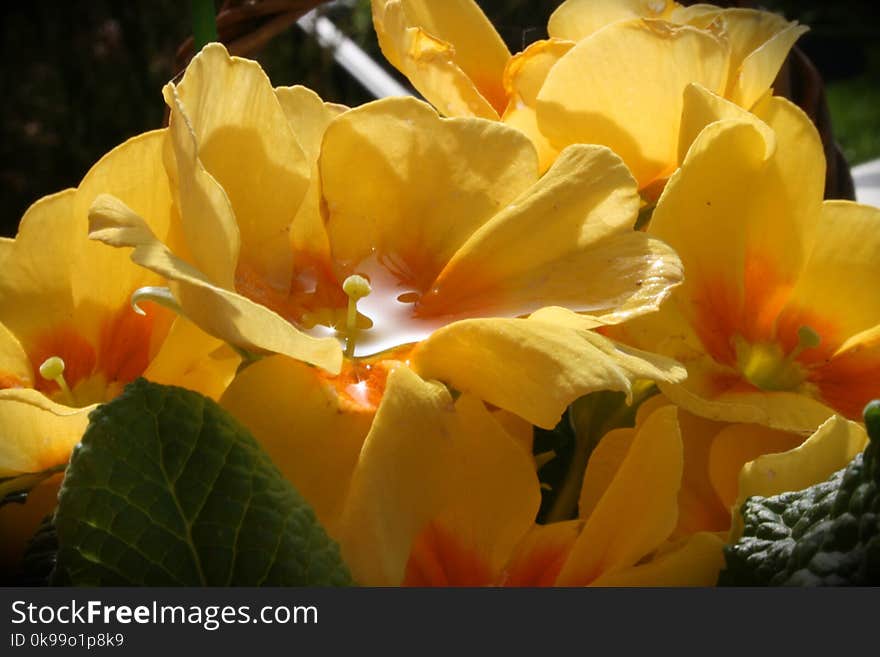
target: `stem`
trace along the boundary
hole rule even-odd
[[[594,449],[603,436],[612,429],[630,425],[634,420],[636,410],[643,401],[657,392],[655,385],[634,386],[632,404],[628,405],[622,399],[614,409],[607,408],[608,393],[592,393],[590,402],[593,407],[591,411],[591,420],[589,430],[581,431],[574,425],[575,446],[571,461],[557,495],[544,520],[547,524],[577,517],[577,508],[587,464]]]
[[[357,302],[354,296],[350,296],[347,309],[346,330],[347,335],[346,340],[345,356],[353,358],[355,345],[355,333],[357,329]]]
[[[215,9],[213,0],[191,0],[191,15],[193,28],[194,44],[196,52],[200,51],[207,43],[218,41],[218,35],[216,26]]]

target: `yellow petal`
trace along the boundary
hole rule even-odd
[[[822,140],[814,124],[801,108],[785,98],[767,96],[752,108],[752,112],[771,127],[776,136],[777,148],[769,164],[779,195],[785,198],[791,213],[801,217],[798,229],[807,240],[812,234],[808,229],[818,223],[818,205],[824,197],[826,167]]]
[[[726,96],[734,102],[747,109],[751,108],[772,84],[794,43],[809,28],[785,20],[782,16],[770,12],[741,8],[732,8],[720,12],[724,31],[731,45],[730,68]]]
[[[583,479],[578,505],[578,516],[583,519],[588,519],[593,512],[614,478],[630,449],[636,433],[636,428],[620,428],[608,432],[601,439],[590,455]]]
[[[709,124],[717,121],[733,119],[753,125],[762,135],[767,146],[771,151],[776,145],[776,136],[772,129],[764,122],[750,112],[695,83],[687,86],[684,91],[683,104],[678,150],[678,163],[683,162],[690,147],[701,131]]]
[[[254,61],[230,56],[220,44],[211,44],[192,60],[180,85],[168,85],[163,93],[171,110],[171,127],[181,184],[188,175],[202,188],[195,193],[206,197],[218,193],[213,183],[219,184],[230,202],[241,240],[239,259],[279,289],[286,290],[291,280],[291,253],[288,243],[288,231],[309,183],[310,167],[270,82],[260,66]],[[193,244],[194,240],[204,241],[205,217],[193,215],[197,210],[209,210],[199,206],[181,190],[181,214],[190,249],[196,257],[196,264],[218,284],[228,288],[228,278],[214,278],[213,272],[202,264],[201,256],[208,248]],[[227,237],[235,237],[220,201],[215,208],[221,211],[209,221]],[[234,241],[215,255],[216,262],[234,263]],[[201,165],[213,181],[198,172]]]
[[[692,25],[701,29],[709,29],[718,16],[723,13],[724,9],[715,5],[700,3],[687,6],[677,6],[673,8],[669,15],[668,20],[675,23]]]
[[[247,366],[235,379],[222,397],[221,404],[251,431],[284,475],[309,502],[323,525],[335,536],[352,473],[375,414],[375,406],[358,402],[344,391],[357,385],[344,376],[337,382],[323,375],[320,370],[282,356],[272,356]],[[384,385],[385,370],[377,365],[376,378],[380,376]]]
[[[557,326],[533,319],[475,319],[456,322],[438,330],[417,348],[412,358],[414,368],[425,378],[444,381],[454,389],[469,393],[520,416],[537,425],[549,429],[555,425],[566,406],[582,395],[597,390],[617,390],[629,393],[634,379],[679,380],[685,371],[674,362],[622,346],[588,330]]]
[[[714,586],[725,563],[723,553],[724,540],[716,534],[707,532],[700,532],[685,539],[673,549],[651,559],[646,563],[601,576],[592,584],[596,586],[618,587],[673,586],[707,587]]]
[[[207,333],[245,350],[285,354],[324,368],[332,373],[339,373],[342,361],[342,350],[335,338],[314,338],[303,333],[276,313],[238,294],[216,286],[209,282],[202,273],[173,255],[165,245],[158,241],[144,221],[115,198],[108,196],[98,196],[90,213],[90,237],[114,247],[134,247],[131,257],[134,262],[172,281],[173,292],[186,317]]]
[[[153,273],[132,264],[126,254],[88,240],[88,211],[95,198],[102,193],[113,194],[140,216],[148,218],[150,228],[161,240],[168,238],[172,216],[172,196],[163,162],[163,152],[168,140],[168,130],[157,130],[134,137],[112,150],[90,169],[78,187],[73,212],[77,232],[71,278],[75,302],[78,306],[92,306],[83,310],[84,314],[94,314],[94,306],[102,306],[114,309],[127,307],[132,293],[140,287],[161,284],[161,279]]]
[[[388,98],[348,111],[332,122],[326,131],[320,162],[323,193],[328,215],[327,225],[335,261],[353,266],[373,256],[393,263],[406,279],[420,289],[427,288],[450,257],[472,233],[537,180],[538,173],[535,149],[523,133],[499,123],[473,119],[442,119],[426,103],[406,98]]]
[[[772,231],[777,239],[769,256],[792,257],[778,249],[780,233],[785,229],[791,233],[797,218],[793,217],[783,198],[776,198],[777,188],[767,182],[766,159],[772,146],[765,141],[765,136],[749,122],[725,120],[708,125],[690,147],[681,168],[668,182],[653,213],[649,231],[677,250],[687,273],[687,279],[677,294],[689,299],[698,294],[710,296],[700,288],[724,284],[731,288],[728,294],[741,303],[742,289],[748,240],[760,225],[763,230]],[[785,252],[798,253],[797,243]],[[713,312],[713,317],[722,316],[720,309]],[[714,304],[721,304],[726,299],[716,298]],[[797,273],[786,272],[789,281]],[[796,233],[788,238],[800,241]],[[750,189],[748,196],[741,193],[743,189]],[[781,215],[770,215],[775,211]]]
[[[36,473],[66,463],[74,446],[79,442],[88,423],[88,415],[96,406],[74,409],[54,403],[32,388],[0,390],[0,423],[3,439],[0,443],[0,478],[28,473]]]
[[[68,190],[40,199],[29,208],[21,220],[16,241],[0,251],[0,312],[4,325],[21,340],[37,334],[47,326],[68,322],[74,313],[73,295],[70,278],[72,267],[71,249],[77,245],[76,224],[72,219],[76,190]]]
[[[274,88],[275,94],[291,129],[299,143],[305,157],[309,163],[315,163],[320,153],[322,139],[325,131],[330,122],[337,116],[349,108],[342,105],[324,102],[315,92],[308,88],[300,85]]]
[[[803,436],[756,425],[736,424],[725,427],[717,434],[712,442],[708,463],[708,471],[713,485],[726,509],[732,509],[737,499],[738,493],[740,473],[744,465],[763,455],[785,452],[798,446],[803,442]]]
[[[544,525],[535,525],[517,545],[513,555],[505,568],[500,585],[512,587],[520,587],[553,586],[582,527],[583,522],[576,520],[561,522],[555,522]]]
[[[516,441],[528,452],[532,452],[534,437],[534,427],[530,423],[516,415],[502,409],[495,409],[492,414],[497,423]]]
[[[695,414],[717,421],[759,424],[775,429],[807,434],[833,414],[833,409],[809,396],[795,392],[775,391],[763,391],[743,385],[741,376],[720,368],[708,356],[680,361],[687,367],[688,377],[684,383],[676,385],[658,384],[664,394],[674,403]]]
[[[607,145],[622,157],[642,188],[655,180],[667,177],[675,169],[683,91],[689,83],[696,82],[713,91],[723,91],[726,75],[727,53],[725,44],[712,34],[686,26],[677,27],[661,21],[636,20],[615,23],[582,40],[552,68],[537,99],[537,119],[540,130],[557,149],[572,143],[592,143]]]
[[[880,282],[880,262],[877,257],[880,247],[878,228],[880,224],[880,209],[847,201],[831,201],[822,204],[816,228],[815,241],[803,271],[792,293],[788,306],[782,312],[781,322],[798,322],[796,315],[817,315],[827,326],[814,327],[823,339],[838,348],[848,338],[880,324],[880,300],[875,292]]]
[[[308,88],[297,86],[276,88],[275,93],[309,163],[311,170],[310,184],[290,228],[290,236],[294,257],[294,269],[299,268],[307,259],[330,262],[330,250],[329,241],[320,208],[321,200],[321,183],[318,172],[317,163],[325,130],[333,119],[348,108],[323,102],[319,96]]]
[[[402,581],[413,543],[426,527],[437,520],[468,553],[480,557],[492,573],[500,573],[515,547],[532,525],[540,503],[539,486],[531,456],[498,425],[480,401],[465,393],[454,404],[447,390],[441,385],[424,381],[404,366],[389,374],[386,391],[352,479],[341,530],[341,551],[357,582],[364,585],[396,585]]]
[[[502,74],[510,55],[504,43],[476,3],[471,0],[447,0],[441,3],[424,0],[372,0],[373,21],[382,51],[391,64],[407,76],[419,92],[447,116],[475,116],[497,119],[507,103],[502,84]]]
[[[808,379],[816,388],[818,397],[838,412],[852,419],[860,419],[865,403],[880,395],[880,328],[880,304],[872,291],[880,280],[876,254],[880,244],[876,234],[880,219],[880,210],[850,202],[833,201],[824,203],[816,226],[815,243],[804,269],[778,321],[778,332],[790,340],[802,325],[810,326],[821,338],[820,347],[812,358]]]
[[[607,25],[617,21],[641,18],[667,19],[678,6],[678,3],[667,0],[566,0],[553,12],[548,22],[548,31],[551,36],[576,41],[585,38]]]
[[[818,430],[799,446],[786,452],[763,455],[745,465],[739,476],[739,490],[735,505],[738,509],[748,497],[756,495],[769,496],[788,491],[798,491],[826,480],[830,475],[846,466],[867,444],[867,436],[863,427],[857,423],[835,416],[826,421]],[[732,537],[736,538],[741,533],[741,516],[735,512]]]
[[[420,313],[428,315],[483,315],[515,316],[528,314],[544,306],[555,305],[600,316],[608,312],[628,317],[656,309],[671,287],[682,279],[676,254],[662,244],[631,230],[640,204],[634,181],[621,160],[605,146],[575,145],[565,149],[547,173],[535,185],[480,228],[460,247],[420,301]]]
[[[232,379],[241,361],[240,357],[222,341],[205,333],[194,324],[182,317],[177,317],[155,356],[142,375],[152,382],[181,386],[198,392],[214,399],[218,399]]]
[[[34,374],[32,365],[20,342],[4,325],[0,322],[0,389],[20,387],[32,387],[34,382]]]
[[[693,415],[679,409],[678,416],[682,437],[684,460],[681,488],[678,498],[679,511],[677,524],[673,536],[684,536],[700,531],[726,531],[730,524],[730,511],[721,502],[709,477],[709,452],[714,438],[723,425]],[[636,428],[624,428],[610,431],[603,437],[590,456],[584,478],[579,501],[579,516],[586,519],[592,513],[626,456],[636,432]],[[637,412],[636,427],[640,428],[653,412],[670,403],[663,395],[657,395],[642,403]]]
[[[701,531],[726,531],[730,524],[730,514],[729,507],[723,504],[717,493],[710,476],[710,459],[715,437],[724,425],[679,410],[678,414],[684,450],[684,467],[681,490],[679,494],[679,517],[677,526],[673,536],[685,536]]]
[[[540,171],[546,171],[558,155],[558,150],[554,148],[538,128],[535,107],[537,96],[550,70],[564,54],[574,46],[574,42],[555,39],[536,41],[509,60],[504,72],[504,85],[509,101],[502,118],[506,124],[517,128],[530,138],[538,151]]]
[[[677,499],[681,481],[683,462],[681,438],[674,407],[656,410],[637,432],[627,455],[579,536],[557,581],[558,586],[588,585],[602,575],[633,566],[656,549],[671,533],[677,523]]]

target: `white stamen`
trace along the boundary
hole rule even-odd
[[[145,286],[140,288],[133,293],[131,299],[131,305],[134,311],[138,314],[143,316],[147,313],[138,305],[143,301],[150,301],[169,309],[181,316],[185,316],[182,308],[174,297],[169,288],[165,287],[149,286]]]

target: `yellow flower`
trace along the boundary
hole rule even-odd
[[[688,277],[656,315],[635,320],[614,334],[631,344],[676,358],[687,366],[689,376],[682,384],[660,384],[666,396],[695,414],[716,420],[754,423],[807,435],[834,412],[858,421],[866,403],[880,394],[880,308],[875,290],[880,280],[880,210],[846,201],[822,201],[826,167],[821,144],[813,125],[799,109],[781,98],[767,98],[749,113],[695,85],[686,92],[680,152],[685,154],[681,168],[670,180],[654,212],[648,232],[670,243],[681,256]]]
[[[93,407],[118,395],[126,384],[141,375],[159,382],[180,384],[217,398],[233,374],[238,358],[221,343],[160,307],[145,303],[143,316],[135,312],[129,303],[134,290],[161,281],[157,276],[133,265],[122,255],[88,240],[88,208],[99,192],[112,192],[151,218],[154,231],[167,236],[173,210],[161,159],[167,133],[158,130],[133,139],[110,152],[91,169],[78,187],[39,200],[24,214],[16,238],[0,240],[0,470],[0,497],[45,479],[44,471],[65,466],[74,445],[80,440]],[[44,484],[25,506],[8,505],[0,509],[0,524],[4,537],[4,563],[9,563],[44,514],[54,505],[54,493],[61,475]]]
[[[437,109],[449,116],[476,116],[501,120],[524,131],[536,143],[545,170],[564,146],[575,143],[606,144],[622,157],[643,189],[655,182],[658,189],[674,169],[683,91],[688,83],[697,82],[747,109],[767,92],[790,48],[806,29],[771,13],[744,9],[722,9],[709,5],[684,6],[665,0],[567,0],[553,13],[548,24],[549,40],[538,41],[512,57],[488,20],[472,0],[439,3],[422,0],[372,0],[374,22],[383,53]]]
[[[681,541],[698,532],[732,532],[734,540],[739,529],[738,507],[751,495],[769,496],[802,489],[820,482],[848,464],[866,445],[867,438],[864,427],[835,415],[828,419],[806,440],[799,434],[752,424],[732,424],[714,421],[677,409],[677,422],[683,446],[683,470],[678,499],[678,519],[671,538]],[[635,428],[616,429],[604,435],[590,456],[579,503],[581,513],[593,508],[619,469],[638,432],[658,409],[672,408],[668,399],[659,394],[646,402],[638,409]]]
[[[390,375],[388,402],[381,407],[351,480],[338,533],[342,552],[357,582],[364,585],[468,586],[711,585],[722,565],[721,536],[703,531],[676,542],[669,539],[676,525],[683,464],[682,446],[673,407],[658,410],[638,430],[592,505],[583,505],[578,520],[535,525],[541,495],[530,448],[509,435],[477,398],[464,393],[453,402],[447,390],[434,382],[425,382],[404,368]]]
[[[385,99],[348,111],[328,107],[304,88],[273,90],[257,63],[230,57],[220,45],[211,45],[195,58],[179,86],[168,86],[177,198],[189,253],[186,260],[165,247],[136,213],[108,195],[98,198],[91,215],[92,236],[111,245],[133,247],[134,261],[166,277],[183,313],[212,334],[246,351],[272,355],[248,366],[222,400],[248,425],[332,529],[350,472],[383,394],[389,371],[402,365],[539,425],[552,428],[568,403],[593,389],[629,390],[633,378],[675,380],[684,371],[671,361],[624,349],[588,329],[652,311],[681,278],[677,256],[660,242],[631,230],[640,203],[635,183],[622,162],[606,147],[579,145],[567,149],[541,178],[533,145],[518,131],[499,123],[474,118],[442,119],[427,104],[408,98]],[[314,452],[335,468],[332,478],[306,468],[298,455]]]

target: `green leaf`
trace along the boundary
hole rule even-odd
[[[802,585],[880,585],[880,402],[872,402],[866,409],[865,416],[870,442],[864,452],[856,456],[846,468],[837,472],[826,481],[803,490],[765,498],[756,496],[748,499],[741,509],[744,522],[744,534],[737,543],[725,547],[726,569],[720,574],[719,585]]]
[[[218,41],[218,34],[216,24],[215,8],[213,0],[191,0],[191,10],[195,53],[198,53],[206,44]]]
[[[53,515],[49,515],[45,518],[29,541],[22,560],[22,571],[13,584],[17,586],[47,586],[56,568],[56,564],[58,548],[57,533],[54,526]],[[61,577],[59,572],[56,581],[61,581]]]
[[[59,548],[55,582],[76,585],[140,585],[163,586],[206,585],[317,585],[351,585],[351,578],[335,544],[318,523],[311,508],[278,471],[251,435],[216,403],[192,391],[139,380],[129,385],[120,397],[94,411],[80,446],[73,453],[60,494],[55,519]]]

